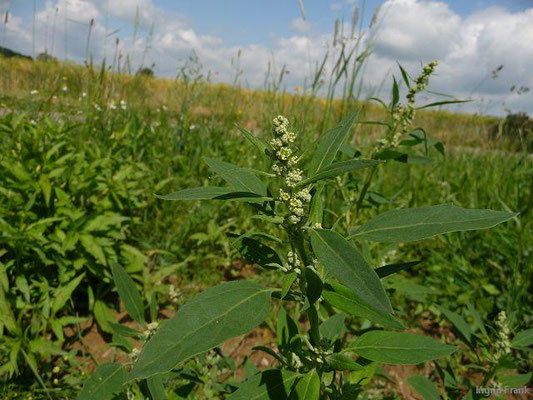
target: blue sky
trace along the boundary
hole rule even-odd
[[[157,0],[152,1],[158,8],[181,15],[185,19],[201,34],[211,35],[223,38],[229,44],[245,45],[252,43],[259,43],[268,45],[274,37],[291,33],[291,21],[302,14],[297,0],[272,0],[266,1],[234,0]],[[355,1],[339,0],[326,1],[320,0],[303,0],[304,7],[308,21],[312,22],[313,28],[322,32],[331,32],[333,27],[335,18],[351,20]],[[533,6],[533,0],[446,0],[449,7],[462,16],[467,16],[473,12],[495,6],[503,7],[511,11],[519,11]],[[21,15],[27,20],[31,19],[34,0],[0,1],[1,9],[8,9],[4,5],[10,3],[9,8],[11,12]],[[364,22],[370,20],[376,7],[384,2],[379,0],[368,0],[364,2],[359,0],[359,9],[366,8],[361,14]],[[113,20],[111,25],[129,32],[132,28],[124,21]],[[36,0],[36,7],[39,11],[44,8],[45,0]],[[106,0],[100,0],[104,4]]]
[[[433,90],[478,98],[480,106],[467,106],[470,111],[477,111],[483,106],[486,112],[502,114],[506,109],[527,111],[533,108],[532,91],[519,94],[509,91],[512,86],[533,88],[533,76],[529,72],[533,59],[533,0],[369,0],[365,2],[352,0],[303,0],[306,16],[303,22],[298,0],[273,0],[269,1],[227,0],[36,0],[35,35],[32,21],[34,0],[0,0],[0,12],[9,11],[10,19],[0,37],[0,44],[28,54],[37,54],[54,45],[53,56],[80,62],[85,60],[88,25],[92,17],[95,21],[88,52],[97,61],[111,58],[114,51],[112,43],[120,39],[119,52],[130,57],[137,66],[146,48],[145,65],[154,63],[157,75],[174,76],[177,67],[193,50],[197,53],[204,68],[214,72],[214,80],[231,81],[234,73],[231,60],[241,50],[242,85],[260,88],[268,63],[286,65],[291,72],[285,82],[288,89],[309,80],[309,58],[313,64],[334,51],[331,41],[335,18],[351,23],[354,7],[358,5],[365,43],[372,43],[374,52],[370,60],[364,82],[375,89],[383,80],[391,79],[397,61],[415,73],[421,63],[436,58],[441,61],[440,74],[434,81]],[[506,64],[497,79],[485,79],[499,64]],[[381,3],[377,27],[369,29],[369,21]],[[133,41],[133,25],[138,8],[141,28]],[[149,42],[148,35],[152,22],[154,26],[153,41]]]

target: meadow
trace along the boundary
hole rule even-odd
[[[256,171],[271,171],[270,160],[255,152],[242,129],[267,142],[274,116],[285,115],[298,135],[302,157],[314,151],[321,138],[343,118],[359,109],[359,115],[335,159],[340,162],[366,156],[383,134],[383,126],[370,121],[384,121],[389,115],[379,103],[346,97],[322,96],[297,88],[284,88],[282,84],[266,84],[262,91],[213,82],[193,57],[179,69],[176,79],[112,73],[108,69],[58,62],[0,58],[0,315],[0,394],[3,399],[74,399],[96,368],[110,362],[127,363],[142,341],[136,330],[143,330],[117,289],[117,263],[132,280],[145,307],[140,318],[164,322],[198,293],[218,283],[244,280],[279,289],[283,284],[275,270],[260,268],[254,258],[246,256],[228,233],[260,232],[267,241],[275,242],[277,231],[243,202],[193,201],[165,201],[154,196],[193,187],[217,185],[223,181],[210,170],[205,157],[226,161]],[[444,107],[417,111],[412,128],[423,128],[428,138],[410,137],[409,159],[390,159],[372,173],[372,184],[365,187],[366,174],[354,171],[334,178],[326,190],[322,225],[345,232],[386,211],[451,203],[460,207],[521,213],[492,229],[452,233],[422,241],[380,246],[368,240],[357,244],[361,252],[376,268],[415,260],[420,262],[382,280],[398,319],[409,332],[421,333],[459,348],[454,354],[430,363],[402,366],[370,362],[347,370],[339,379],[358,387],[338,398],[480,398],[474,388],[498,385],[525,387],[531,379],[533,248],[533,157],[508,139],[490,134],[503,121],[495,117],[453,112]],[[156,394],[150,383],[133,386],[114,398],[142,399],[226,398],[247,378],[280,362],[271,349],[282,348],[278,327],[283,308],[278,306],[256,329],[188,360],[174,376],[165,376],[164,393]],[[369,319],[348,315],[337,340],[347,341],[372,327]],[[332,307],[319,307],[318,319],[327,321]],[[307,317],[296,322],[307,328]]]

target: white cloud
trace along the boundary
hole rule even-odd
[[[307,21],[300,17],[296,18],[291,21],[291,29],[297,33],[304,34],[305,34],[309,32],[311,28],[311,24]]]
[[[416,59],[441,58],[451,51],[454,45],[458,41],[461,24],[461,18],[450,10],[447,4],[440,2],[421,2],[414,0],[388,0],[381,9],[379,22],[376,27],[376,51],[380,53],[399,60],[410,59]]]
[[[518,12],[511,12],[501,8],[489,8],[466,17],[462,17],[456,14],[443,2],[432,2],[412,0],[388,0],[384,5],[376,30],[375,53],[372,57],[370,70],[374,81],[379,78],[376,73],[382,73],[389,68],[394,68],[395,60],[399,61],[415,73],[419,70],[420,62],[427,62],[434,58],[441,60],[437,71],[438,75],[432,79],[432,89],[454,95],[476,99],[483,99],[483,104],[491,103],[490,112],[502,112],[505,106],[517,110],[529,110],[533,105],[533,97],[531,92],[520,96],[511,94],[509,90],[513,85],[533,88],[533,75],[527,72],[533,64],[533,8]],[[500,65],[504,66],[498,77],[493,79],[490,72]],[[476,111],[479,104],[473,103],[460,108]]]
[[[396,61],[401,62],[414,76],[420,71],[420,63],[436,58],[441,61],[437,71],[438,75],[432,79],[430,89],[462,97],[484,98],[484,104],[493,104],[491,112],[503,112],[504,106],[517,110],[530,110],[533,106],[533,91],[522,95],[513,94],[509,90],[512,85],[533,88],[533,74],[529,73],[533,60],[533,8],[515,13],[502,8],[492,8],[477,12],[467,17],[460,16],[441,1],[403,0],[387,0],[381,10],[378,22],[370,31],[365,32],[367,40],[371,40],[375,48],[365,74],[366,84],[377,87],[391,71],[398,75]],[[291,24],[293,32],[290,36],[273,37],[271,45],[253,44],[243,46],[229,45],[216,36],[199,34],[181,15],[167,12],[155,6],[154,0],[109,0],[109,16],[124,23],[130,29],[118,32],[121,51],[133,58],[132,65],[140,65],[142,54],[148,46],[148,28],[155,22],[153,39],[144,65],[156,64],[156,73],[172,77],[180,64],[194,49],[205,68],[217,73],[215,80],[231,81],[235,73],[230,61],[241,50],[240,67],[243,71],[242,82],[259,88],[263,83],[269,60],[276,68],[274,74],[278,74],[284,64],[290,73],[284,78],[288,88],[301,84],[305,79],[309,80],[309,58],[313,67],[329,51],[328,72],[332,67],[331,34],[315,32],[305,20],[296,17]],[[90,51],[97,62],[101,58],[106,42],[108,58],[112,53],[111,38],[105,39],[106,0],[47,0],[44,9],[37,14],[36,35],[36,52],[43,51],[46,45],[50,50],[52,25],[56,8],[59,9],[55,31],[55,56],[63,57],[64,37],[68,37],[69,59],[84,61],[88,24],[92,17],[96,21],[92,31]],[[32,38],[30,21],[24,21],[15,13],[8,24],[7,44],[16,50],[31,53]],[[131,29],[138,5],[141,28],[136,43],[132,43]],[[504,66],[497,79],[491,79],[490,72],[500,64]],[[68,22],[67,36],[64,30],[65,8],[69,19],[80,23]],[[344,1],[342,5],[353,5],[353,1]],[[476,111],[476,105],[469,105],[469,110]]]

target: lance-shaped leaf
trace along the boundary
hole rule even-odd
[[[520,388],[526,386],[531,380],[533,372],[529,372],[525,374],[511,374],[498,376],[498,380],[503,387],[514,388]]]
[[[55,291],[55,295],[52,304],[51,311],[53,315],[62,308],[67,302],[71,297],[73,292],[77,287],[84,277],[86,273],[83,273],[77,277],[64,286],[60,287]]]
[[[363,369],[363,366],[353,360],[349,356],[339,353],[335,353],[326,357],[327,364],[337,370],[343,371],[347,370],[348,371],[359,371]]]
[[[343,120],[334,128],[326,133],[323,139],[320,143],[309,164],[308,169],[308,175],[311,176],[315,175],[317,171],[327,167],[332,163],[337,153],[359,113],[359,111],[356,111],[348,116]]]
[[[140,323],[144,323],[144,308],[142,299],[140,294],[137,290],[133,281],[120,265],[113,263],[111,268],[112,268],[113,279],[115,283],[117,290],[126,310],[133,319]]]
[[[451,322],[467,342],[469,345],[472,338],[472,332],[469,325],[464,318],[460,315],[444,307],[438,306],[437,307],[441,313],[442,312],[447,319]]]
[[[367,304],[358,296],[352,291],[346,287],[332,281],[330,284],[326,285],[322,294],[324,298],[329,304],[338,309],[355,316],[367,319],[380,325],[387,328],[404,329],[403,325],[389,313],[378,310]]]
[[[335,177],[344,173],[361,169],[370,167],[385,162],[380,160],[348,160],[334,163],[320,170],[314,175],[302,181],[297,184],[298,187],[303,186],[325,179]]]
[[[375,271],[380,278],[384,278],[390,275],[401,271],[409,268],[418,264],[422,262],[421,260],[417,261],[407,262],[403,263],[389,264],[382,267],[376,268]]]
[[[161,327],[143,348],[138,360],[134,365],[130,374],[130,379],[143,378],[171,370],[181,362],[187,359],[217,346],[226,340],[245,333],[252,329],[263,321],[270,311],[271,290],[249,282],[236,281],[221,284],[202,292],[180,308],[176,315],[164,323]]]
[[[287,400],[291,392],[293,384],[300,374],[291,371],[279,369],[271,369],[265,371],[250,378],[240,385],[238,389],[228,397],[228,400]]]
[[[253,173],[245,169],[226,162],[221,161],[209,158],[204,159],[211,169],[219,175],[232,186],[239,190],[256,194],[265,197],[267,196],[267,189],[264,183]]]
[[[237,123],[236,126],[241,132],[250,142],[252,144],[263,154],[269,155],[268,154],[270,153],[266,144],[261,140],[255,136],[254,137],[253,133],[240,126]]]
[[[121,392],[127,377],[127,373],[122,364],[114,363],[105,363],[98,366],[98,367],[91,377],[84,382],[83,388],[76,399],[79,400],[92,400],[96,399],[101,400],[113,399],[114,394]]]
[[[408,383],[426,400],[440,400],[440,396],[437,389],[431,380],[426,377],[418,375],[408,377]]]
[[[163,379],[161,375],[156,375],[149,377],[146,381],[152,400],[165,400],[167,399],[164,386]]]
[[[333,342],[335,340],[340,337],[341,332],[344,327],[344,323],[346,316],[344,313],[337,313],[332,316],[320,324],[319,328],[320,336],[329,340]]]
[[[513,339],[511,343],[511,347],[518,349],[523,349],[532,345],[533,345],[533,329],[526,329],[528,330],[523,330],[517,333]]]
[[[351,231],[351,236],[381,242],[405,242],[414,241],[450,232],[463,231],[489,228],[515,217],[519,213],[513,213],[483,209],[468,209],[457,207],[452,204],[443,204],[438,206],[394,210],[383,213],[360,227]]]
[[[366,303],[378,310],[391,313],[392,309],[388,298],[378,276],[371,266],[366,262],[354,245],[349,242],[339,234],[334,231],[321,229],[311,231],[311,241],[312,247],[318,259],[331,274],[356,294]]]
[[[185,189],[165,195],[156,195],[159,199],[166,200],[226,200],[249,201],[260,199],[268,200],[270,198],[246,191],[243,191],[233,187],[222,187],[204,186],[206,187],[201,187]]]
[[[319,400],[320,396],[320,379],[315,369],[313,369],[310,371],[299,380],[294,389],[291,396],[291,400]]]
[[[425,361],[437,359],[451,354],[456,351],[456,347],[441,343],[429,337],[417,335],[409,333],[381,331],[369,331],[358,337],[350,349],[354,351],[361,356],[372,361],[381,362],[390,364],[411,365],[420,363]]]
[[[277,269],[273,264],[283,265],[282,261],[277,252],[269,246],[255,239],[242,234],[241,236],[231,239],[231,244],[236,248],[246,261],[256,264],[266,269]]]

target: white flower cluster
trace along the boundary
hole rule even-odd
[[[291,365],[296,369],[303,367],[303,364],[300,358],[296,353],[292,352],[291,351],[291,356],[290,361]]]
[[[127,102],[124,100],[120,100],[119,105],[122,110],[126,110],[127,108]],[[109,109],[114,110],[118,109],[117,108],[117,104],[113,101],[112,100],[109,104]]]
[[[280,190],[279,199],[284,202],[287,206],[291,214],[288,219],[291,224],[297,224],[301,221],[305,214],[305,207],[310,203],[311,199],[311,195],[307,189],[303,189],[297,192],[292,194],[281,189]]]
[[[507,317],[505,311],[501,311],[498,316],[495,322],[496,327],[498,328],[497,339],[495,343],[496,351],[496,358],[498,359],[507,354],[511,352],[511,345],[509,337],[510,335],[510,331],[507,322]]]
[[[136,361],[139,356],[141,352],[138,348],[133,348],[131,352],[129,354],[130,358],[132,361]]]
[[[424,66],[422,74],[415,78],[415,85],[410,88],[408,93],[406,97],[408,101],[404,109],[401,110],[403,116],[402,121],[402,131],[403,133],[407,132],[408,127],[411,123],[414,117],[415,109],[415,98],[416,94],[420,92],[426,88],[428,84],[429,78],[434,71],[435,67],[438,65],[438,61],[434,60]]]
[[[273,139],[269,142],[273,149],[273,157],[275,161],[272,167],[273,171],[279,176],[284,178],[287,191],[280,188],[279,199],[285,203],[291,213],[287,218],[288,222],[293,225],[299,224],[303,219],[305,215],[305,208],[311,200],[311,196],[307,188],[293,193],[293,189],[302,179],[302,170],[295,167],[299,160],[290,146],[296,140],[296,134],[289,130],[289,121],[285,117],[281,115],[273,119]]]
[[[273,154],[276,161],[272,168],[277,175],[286,177],[286,182],[287,186],[292,187],[301,180],[301,170],[295,170],[291,169],[298,163],[298,157],[293,155],[293,150],[290,146],[290,144],[295,142],[296,136],[294,132],[288,130],[289,121],[285,117],[281,115],[273,119],[273,132],[274,138],[269,142],[273,149]]]
[[[146,339],[147,340],[153,336],[159,325],[158,322],[154,322],[156,321],[147,324],[147,328],[143,334]]]
[[[183,296],[183,295],[179,289],[180,288],[177,289],[174,285],[170,285],[168,294],[171,302],[174,304],[177,304],[182,300]]]
[[[299,275],[301,272],[300,267],[301,263],[296,253],[292,251],[289,251],[287,255],[287,259],[288,265],[286,266],[282,266],[281,269],[284,272],[289,273],[294,272]]]
[[[378,144],[374,152],[376,152],[384,148],[393,148],[398,145],[403,134],[407,133],[409,127],[414,119],[415,111],[415,98],[416,94],[425,89],[428,84],[429,78],[433,73],[435,68],[438,64],[438,61],[434,60],[423,67],[423,71],[419,76],[414,79],[414,85],[410,87],[407,96],[406,94],[407,102],[406,106],[400,103],[396,104],[392,112],[392,119],[395,126],[401,123],[401,130],[394,129],[392,133],[385,138],[378,141]]]

